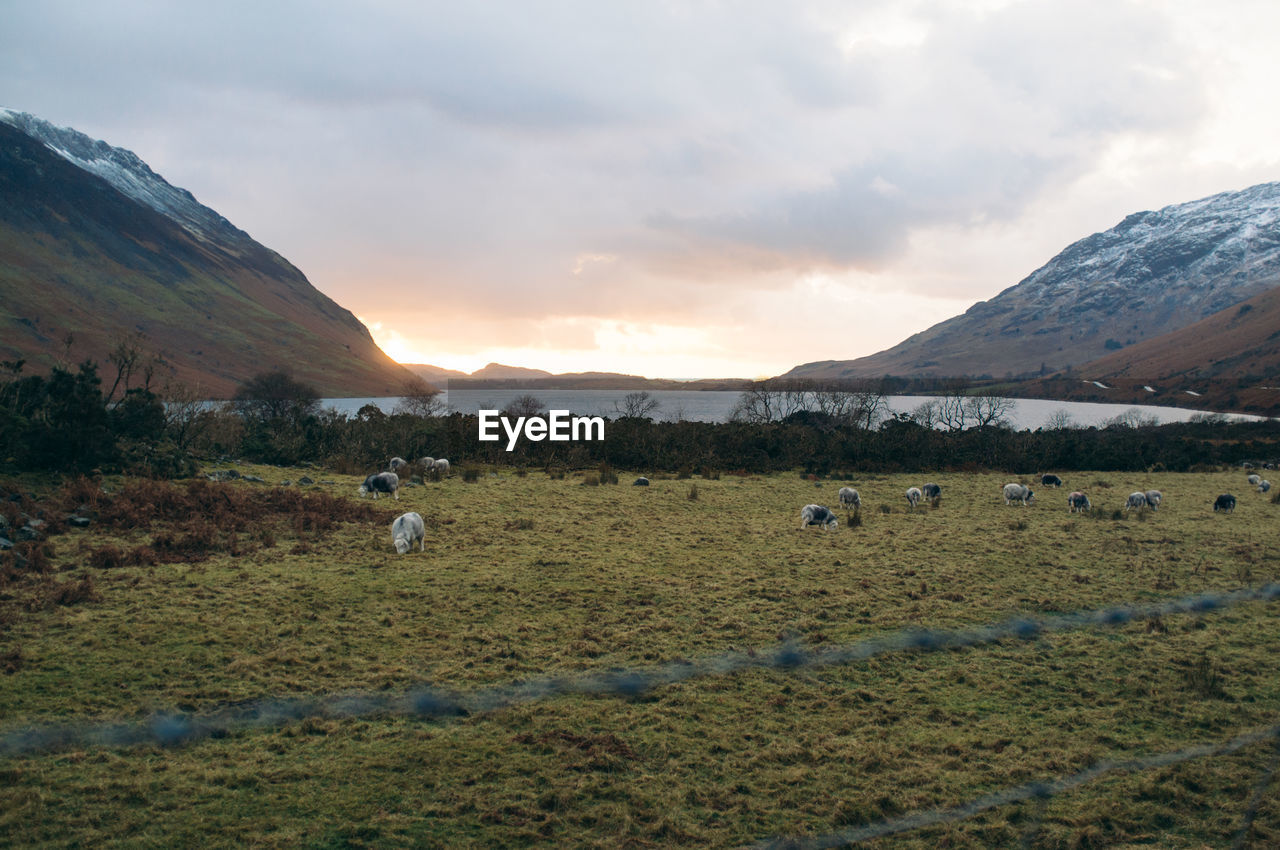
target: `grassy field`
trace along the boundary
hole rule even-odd
[[[1010,475],[871,476],[816,482],[792,475],[653,480],[652,487],[584,486],[582,477],[507,470],[406,488],[398,502],[356,500],[357,478],[323,471],[237,466],[267,480],[202,486],[201,529],[147,514],[141,489],[127,510],[87,488],[61,495],[24,482],[48,508],[101,497],[102,517],[86,530],[55,528],[45,575],[8,569],[0,602],[0,735],[41,723],[142,719],[157,711],[207,712],[229,703],[270,697],[399,692],[424,683],[460,692],[551,675],[643,665],[796,641],[818,646],[857,641],[908,627],[956,627],[1261,584],[1280,576],[1279,505],[1249,489],[1240,470],[1191,474],[1074,473],[1028,508],[1006,507],[998,494]],[[733,847],[780,835],[818,835],[935,806],[950,806],[1013,785],[1070,774],[1099,762],[1175,750],[1280,722],[1280,637],[1274,603],[1249,603],[1224,612],[1174,616],[935,653],[890,653],[856,665],[701,677],[632,697],[567,695],[441,721],[400,716],[318,717],[174,747],[84,748],[0,757],[0,843],[6,846],[603,847]],[[876,847],[1228,847],[1274,750],[1264,743],[1227,756],[1136,773],[1115,773],[1047,801],[1009,805],[964,821],[878,841]],[[799,530],[802,504],[834,504],[842,483],[862,491],[861,526]],[[426,551],[397,556],[390,544],[389,519],[410,509],[427,519]],[[1280,807],[1271,793],[1259,811],[1250,846],[1280,846]],[[325,482],[306,489],[336,496],[323,504],[265,498],[306,473]],[[1158,513],[1114,517],[1131,490],[1157,488],[1166,495]],[[943,486],[941,504],[908,512],[902,491],[931,479]],[[1093,515],[1069,515],[1065,495],[1076,488],[1091,495]],[[1240,498],[1234,515],[1213,514],[1210,504],[1223,491]]]

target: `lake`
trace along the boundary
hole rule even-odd
[[[576,415],[615,417],[624,397],[634,390],[559,390],[496,389],[444,391],[444,397],[450,411],[473,415],[480,409],[502,409],[520,395],[533,395],[543,403],[544,409],[567,410]],[[1054,415],[1063,410],[1070,416],[1073,425],[1084,427],[1100,425],[1128,411],[1135,410],[1162,423],[1185,421],[1206,411],[1158,406],[1091,403],[1032,399],[1017,399],[1008,419],[1015,429],[1036,429],[1045,426]],[[718,422],[726,421],[741,394],[735,391],[676,390],[672,391],[651,391],[650,396],[660,404],[653,416],[655,420]],[[368,403],[390,414],[399,401],[398,397],[377,398],[335,398],[322,400],[322,405],[351,416]],[[891,412],[909,413],[933,397],[904,395],[887,397]],[[1264,417],[1230,413],[1230,419],[1256,420]]]

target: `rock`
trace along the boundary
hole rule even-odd
[[[645,477],[639,477],[634,481],[632,486],[650,486],[650,481]]]
[[[315,482],[308,476],[304,476],[299,479],[298,484],[301,485],[311,485]]]
[[[0,536],[0,551],[5,551],[11,549],[14,545],[12,541],[5,537]]]
[[[28,525],[18,529],[16,536],[19,541],[28,541],[37,539],[38,535],[38,531],[34,528]]]
[[[287,487],[292,485],[292,481],[287,479],[280,482],[280,486]]]
[[[336,485],[336,482],[331,480],[323,480],[319,483],[322,485],[332,486]]]
[[[67,518],[67,523],[73,527],[80,528],[85,528],[91,524],[91,519],[84,516],[76,516],[74,515]]]
[[[253,475],[244,475],[240,477],[244,481],[252,483],[265,483],[264,479],[260,477]]]

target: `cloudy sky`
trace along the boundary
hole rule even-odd
[[[392,357],[470,371],[493,360],[557,371],[612,370],[662,377],[767,376],[811,360],[852,358],[879,351],[1016,283],[1072,241],[1115,224],[1127,214],[1280,178],[1280,110],[1273,109],[1280,70],[1280,5],[1271,0],[884,2],[324,2],[112,3],[0,0],[0,103],[125,147],[301,268],[316,286],[362,318]]]

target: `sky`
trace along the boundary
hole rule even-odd
[[[596,370],[675,378],[768,376],[806,362],[871,355],[1012,286],[1069,244],[1135,213],[1280,178],[1280,111],[1273,108],[1280,67],[1280,3],[1239,0],[892,2],[411,2],[83,2],[0,0],[0,103],[132,150],[165,177],[298,266],[315,286],[361,318],[392,358],[470,372],[492,361],[558,372]]]

